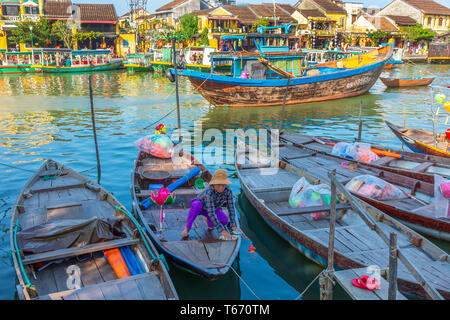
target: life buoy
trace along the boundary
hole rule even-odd
[[[170,69],[167,69],[165,72],[168,78],[171,82],[175,82],[175,78],[173,74],[172,74]]]

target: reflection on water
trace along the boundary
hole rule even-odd
[[[52,158],[80,171],[96,167],[94,140],[92,135],[88,80],[89,74],[28,74],[30,75],[0,75],[0,163],[16,166],[33,171],[39,167],[43,159]],[[237,273],[230,272],[219,280],[209,282],[180,270],[171,264],[170,272],[181,299],[295,299],[322,269],[301,255],[268,227],[243,196],[238,196],[241,191],[233,164],[208,166],[211,171],[221,168],[229,172],[242,227],[251,240],[243,239],[239,258],[233,266]],[[100,159],[102,168],[102,185],[112,192],[130,210],[131,200],[129,189],[130,174],[137,151],[132,143],[144,134],[153,133],[154,126],[144,129],[171,111],[176,105],[174,84],[169,81],[164,74],[138,73],[129,75],[125,70],[92,74],[92,78]],[[399,142],[384,124],[383,119],[431,131],[430,104],[432,97],[429,88],[388,89],[378,80],[368,94],[358,97],[333,101],[286,107],[283,129],[315,135],[351,139],[357,137],[360,103],[362,107],[363,140],[388,144],[397,148],[401,146]],[[279,126],[281,107],[257,108],[214,108],[196,92],[195,88],[185,79],[180,79],[180,98],[182,127],[192,133],[195,121],[201,124],[203,129],[216,128],[220,130],[242,128],[258,128],[264,125]],[[0,165],[0,268],[0,299],[14,299],[15,274],[9,256],[9,211],[21,189],[33,173]],[[450,81],[449,66],[404,65],[393,75],[416,76],[429,71],[437,77],[433,85],[447,86]],[[168,127],[168,133],[177,126],[177,112],[173,112],[162,121]],[[316,282],[306,293],[304,299],[318,299],[318,286]],[[445,132],[444,120],[447,114],[441,110],[437,131]],[[335,296],[341,300],[348,297],[338,288]],[[95,170],[85,172],[87,176],[96,180]],[[256,252],[248,252],[251,243],[256,247]],[[233,151],[224,148],[224,156]]]

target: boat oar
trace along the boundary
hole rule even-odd
[[[419,199],[404,191],[403,192],[404,194],[410,198],[414,200],[415,200],[423,205],[427,205],[429,204]]]
[[[260,57],[260,58],[257,59],[267,67],[275,71],[281,75],[282,75],[287,78],[296,78],[295,76],[287,72],[276,67],[272,64],[266,59]]]
[[[371,151],[380,156],[385,156],[397,158],[397,159],[401,159],[403,155],[392,152],[382,150],[374,148],[371,148]],[[336,142],[332,142],[324,141],[314,137],[310,137],[313,138],[311,139],[319,143],[326,145],[332,145],[332,146],[336,145]]]

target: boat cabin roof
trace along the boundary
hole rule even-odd
[[[111,54],[110,50],[74,50],[76,51],[72,51],[72,55],[104,55]]]

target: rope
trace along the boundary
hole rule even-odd
[[[250,291],[258,300],[263,300],[255,294],[255,293],[250,287],[242,278],[231,265],[227,264],[224,264],[229,267],[236,275],[239,279],[239,280],[243,282],[244,284]],[[223,264],[214,263],[212,264],[223,266]]]
[[[155,121],[149,125],[143,128],[146,129],[161,121],[162,120],[172,113],[174,111],[178,109],[176,107],[173,109],[161,118],[156,121]]]
[[[323,274],[326,269],[325,269],[321,271],[311,282],[300,295],[299,295],[293,300],[297,300],[303,296],[306,292],[312,285],[320,276],[321,275]]]
[[[35,170],[30,170],[14,166],[2,163],[0,163],[0,165],[6,166],[12,168],[25,171],[34,173],[35,172],[37,171]]]
[[[158,260],[158,258],[156,258],[151,249],[150,249],[148,244],[143,233],[142,234],[141,228],[140,226],[132,216],[132,215],[125,211],[119,207],[115,205],[114,207],[122,212],[129,217],[136,226],[142,238],[147,249],[154,260]]]
[[[19,225],[19,221],[17,218],[14,232],[14,238],[15,252],[17,256],[21,271],[22,271],[24,277],[27,284],[29,288],[33,287],[33,286],[28,277],[25,270],[24,269],[20,255],[20,252],[18,248],[17,241],[17,236],[16,238],[17,230]]]

